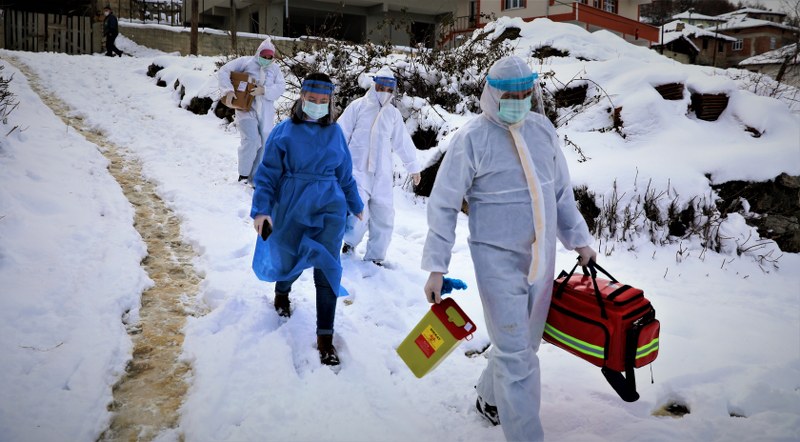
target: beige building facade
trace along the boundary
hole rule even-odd
[[[583,27],[591,32],[602,29],[613,32],[633,44],[646,45],[658,41],[658,28],[639,22],[639,5],[651,3],[651,0],[460,0],[455,14],[453,34],[465,33],[481,27],[494,17],[518,17],[528,21],[538,18],[547,18],[557,22],[567,22]]]

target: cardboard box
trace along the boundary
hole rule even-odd
[[[456,347],[464,339],[469,340],[476,329],[475,325],[453,299],[448,297],[442,300],[441,304],[433,304],[430,310],[397,348],[397,352],[416,377],[421,378],[439,365]]]
[[[235,97],[230,101],[227,96],[223,98],[223,104],[230,108],[240,110],[249,111],[251,107],[254,97],[249,93],[256,87],[255,83],[249,82],[249,75],[245,72],[239,72],[235,71],[231,73],[231,81],[234,87],[234,91]]]

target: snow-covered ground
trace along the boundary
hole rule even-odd
[[[160,440],[215,441],[276,440],[388,441],[393,440],[503,440],[501,428],[488,426],[474,411],[474,386],[486,359],[464,355],[489,344],[466,241],[466,218],[459,223],[450,276],[465,280],[469,289],[453,294],[479,330],[433,372],[419,380],[404,366],[394,349],[429,308],[421,289],[427,277],[418,264],[426,232],[425,200],[395,187],[396,227],[386,269],[379,269],[356,258],[344,257],[344,283],[352,297],[338,300],[335,341],[343,362],[338,374],[320,365],[314,345],[314,290],[310,271],[293,288],[294,316],[283,324],[270,304],[274,285],[258,281],[249,269],[256,237],[249,216],[251,190],[235,182],[238,133],[213,115],[197,116],[178,107],[177,91],[159,87],[144,73],[155,58],[209,79],[216,58],[165,55],[121,39],[119,47],[135,57],[74,56],[0,51],[3,77],[15,74],[10,87],[21,103],[2,126],[0,145],[0,408],[0,441],[96,440],[110,420],[111,389],[130,358],[131,342],[120,319],[126,311],[136,319],[141,291],[150,284],[139,263],[147,251],[132,225],[132,208],[105,168],[107,162],[95,146],[63,124],[29,87],[26,77],[8,62],[12,56],[29,66],[45,87],[70,106],[72,114],[141,161],[144,175],[157,185],[159,195],[181,220],[183,238],[199,253],[194,265],[204,279],[194,302],[207,306],[208,314],[188,319],[182,357],[193,366],[178,428],[161,434]],[[697,239],[656,247],[644,237],[637,237],[599,260],[617,279],[644,289],[662,323],[660,355],[650,368],[636,370],[641,400],[626,404],[609,388],[598,369],[550,345],[542,345],[542,418],[548,440],[644,440],[665,441],[751,440],[794,441],[800,437],[800,254],[784,254],[776,265],[759,266],[753,256],[704,252]],[[746,92],[730,78],[679,64],[625,44],[608,33],[589,34],[573,26],[544,23],[526,30],[522,38],[569,42],[591,63],[557,59],[551,66],[565,82],[583,69],[622,105],[627,137],[596,131],[604,109],[575,119],[558,132],[579,144],[591,159],[579,164],[570,146],[565,146],[575,184],[585,184],[602,196],[617,182],[621,192],[653,182],[687,197],[708,192],[707,172],[716,180],[772,178],[782,172],[800,176],[800,126],[785,104]],[[652,88],[652,83],[681,78],[694,88],[731,93],[730,109],[716,122],[701,121],[686,112],[686,101],[666,102]],[[732,244],[754,233],[738,215],[722,224]],[[672,402],[687,406],[691,413],[681,418],[655,416],[651,413]],[[560,249],[557,267],[568,268],[576,254]],[[758,128],[764,135],[753,139],[743,125]]]

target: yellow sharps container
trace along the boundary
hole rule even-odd
[[[460,342],[465,339],[469,340],[477,328],[474,324],[453,299],[448,297],[442,300],[441,304],[434,304],[417,325],[397,348],[397,353],[416,376],[420,378],[432,370],[453,351]]]

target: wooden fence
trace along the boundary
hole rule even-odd
[[[101,24],[94,22],[91,16],[72,16],[57,14],[26,12],[7,9],[3,13],[5,45],[5,49],[38,52],[58,52],[72,54],[89,54],[101,51],[99,35],[95,40],[93,34],[93,25],[97,24],[97,33],[100,33]]]

